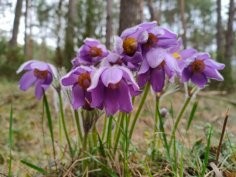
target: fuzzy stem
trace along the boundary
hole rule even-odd
[[[68,133],[66,126],[64,114],[63,108],[63,104],[61,94],[59,91],[58,93],[60,105],[60,111],[62,123],[63,128],[65,135],[69,148],[71,157],[73,158],[74,153],[73,152],[73,148],[72,148]]]
[[[191,96],[188,96],[184,103],[184,104],[179,113],[177,117],[176,121],[174,125],[174,127],[172,131],[171,136],[169,147],[171,147],[173,139],[175,136],[176,131],[178,127],[180,121],[186,109],[190,102],[191,98]]]
[[[112,130],[112,124],[113,118],[114,117],[110,116],[108,121],[107,134],[107,144],[110,149],[112,142],[111,144]]]
[[[124,119],[124,117],[125,113],[120,113],[122,114],[118,121],[119,121],[116,126],[116,130],[114,138],[115,142],[114,140],[114,154],[115,154],[117,149],[120,137],[121,132],[122,130]]]
[[[78,134],[78,143],[81,142],[83,142],[83,134],[82,133],[80,121],[78,111],[76,110],[74,110],[74,114],[77,128]]]
[[[133,132],[133,131],[138,118],[140,114],[145,101],[149,91],[150,86],[149,82],[146,86],[141,100],[137,111],[135,115],[132,123],[131,126],[129,133],[129,137],[131,140]]]

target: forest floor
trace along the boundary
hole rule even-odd
[[[42,124],[42,103],[34,98],[33,88],[28,92],[23,92],[18,89],[17,84],[18,83],[12,82],[11,83],[2,81],[0,84],[0,153],[0,177],[2,173],[7,174],[7,163],[9,156],[8,136],[9,126],[9,118],[11,106],[12,104],[13,112],[13,122],[14,142],[12,154],[13,160],[13,171],[16,176],[29,176],[33,173],[30,169],[20,162],[21,159],[26,160],[43,167],[47,166],[46,164],[52,157],[51,145],[49,133],[46,124],[46,120]],[[181,125],[178,130],[178,140],[186,145],[186,146],[191,147],[196,141],[205,139],[206,130],[208,125],[213,125],[214,129],[214,137],[212,141],[213,146],[217,146],[218,144],[224,120],[226,110],[229,108],[229,120],[227,126],[226,134],[225,138],[229,138],[232,143],[236,143],[236,92],[228,95],[221,94],[219,95],[212,91],[203,91],[194,99],[198,101],[198,108],[189,131],[187,133],[185,128],[187,123],[187,118],[182,120]],[[153,120],[152,116],[154,111],[153,107],[154,103],[153,96],[150,95],[147,100],[144,109],[135,129],[133,141],[140,149],[145,150],[148,145],[147,139],[153,133]],[[172,104],[175,114],[177,114],[184,100],[184,94],[179,92],[171,96],[167,96],[162,100],[161,105],[162,108],[169,108]],[[71,136],[77,133],[76,132],[71,116],[68,114],[67,118]],[[165,119],[165,127],[168,133],[171,129],[173,120],[167,115]],[[58,120],[55,119],[54,129],[57,139],[59,136]],[[57,140],[56,143],[57,148],[62,148],[63,141]],[[50,97],[50,102],[53,107],[54,105],[53,97]],[[190,115],[191,107],[186,113],[186,115]],[[54,108],[53,114],[55,118],[57,114]],[[51,90],[49,96],[53,95]],[[71,109],[67,108],[69,113]]]

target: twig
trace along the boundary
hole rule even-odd
[[[217,150],[216,160],[216,164],[218,164],[219,156],[221,151],[222,143],[225,132],[228,119],[229,115],[229,108],[228,108],[225,114],[225,117],[223,126],[220,139],[219,144]]]

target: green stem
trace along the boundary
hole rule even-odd
[[[171,136],[169,147],[171,147],[173,139],[175,136],[176,131],[178,127],[180,121],[186,109],[190,102],[191,98],[191,96],[187,97],[187,98],[184,103],[183,108],[182,106],[181,110],[178,115],[176,121],[174,125],[174,127],[172,131]]]
[[[119,116],[119,120],[117,121],[119,121],[116,126],[116,132],[118,132],[114,134],[117,136],[114,136],[115,143],[114,146],[114,155],[115,155],[118,145],[120,137],[120,135],[122,130],[124,119],[124,115],[125,115],[123,112],[121,118]]]
[[[62,93],[58,92],[59,100],[60,107],[60,111],[62,123],[63,128],[66,138],[69,148],[71,157],[73,158],[73,153],[74,155],[73,149],[71,145],[70,138],[69,140],[68,132],[66,126],[64,114],[63,108],[63,104],[61,94]]]
[[[44,92],[43,101],[43,106],[45,106],[45,109],[47,117],[47,121],[50,133],[52,145],[53,151],[54,160],[56,161],[56,152],[54,143],[54,139],[53,128],[51,114],[48,103],[47,98]]]
[[[104,140],[106,134],[107,128],[107,116],[105,116],[104,119],[104,123],[102,133],[102,140]]]
[[[107,130],[107,144],[110,149],[112,142],[111,144],[111,139],[112,135],[111,137],[112,133],[112,124],[113,118],[111,115],[109,118]]]
[[[156,104],[155,109],[154,124],[154,132],[152,146],[152,157],[154,160],[155,148],[156,150],[155,146],[156,148],[156,143],[157,135],[156,134],[158,130],[159,125],[158,127],[160,117],[158,116],[159,106],[159,96],[156,96],[155,103]]]
[[[132,123],[131,126],[129,133],[129,137],[131,140],[133,132],[133,131],[138,118],[140,114],[145,101],[149,91],[150,85],[149,83],[148,83],[145,88],[142,98],[137,111],[135,115]]]
[[[156,97],[156,110],[155,114],[156,118],[155,119],[157,122],[159,119],[159,128],[161,132],[162,138],[164,142],[164,147],[165,147],[168,159],[170,160],[170,148],[168,144],[166,134],[165,132],[163,119],[160,113],[159,104],[160,100],[159,97]],[[156,128],[157,130],[157,127]]]
[[[83,134],[82,133],[80,121],[78,111],[76,110],[74,110],[74,114],[76,123],[77,130],[78,132],[78,144],[79,146],[79,142],[83,142]]]

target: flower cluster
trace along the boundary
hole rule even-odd
[[[208,53],[203,53],[191,48],[182,50],[182,42],[178,35],[168,29],[158,26],[156,22],[146,22],[124,30],[120,36],[114,36],[114,48],[110,51],[96,39],[86,38],[83,45],[80,47],[76,56],[72,61],[73,68],[68,74],[61,78],[61,85],[72,88],[71,95],[71,102],[74,109],[83,108],[88,110],[93,109],[105,109],[107,115],[114,115],[117,111],[128,112],[132,112],[132,97],[139,94],[146,84],[150,84],[154,92],[162,92],[167,81],[174,82],[175,78],[179,78],[180,82],[191,82],[200,88],[204,88],[208,82],[208,79],[224,80],[218,70],[224,69],[224,64],[218,63],[212,59]],[[24,90],[28,89],[31,85],[35,84],[35,95],[39,100],[45,91],[52,82],[52,76],[55,69],[52,65],[37,61],[28,61],[19,68],[18,72],[24,70],[28,71],[22,77],[20,81],[20,89]]]

